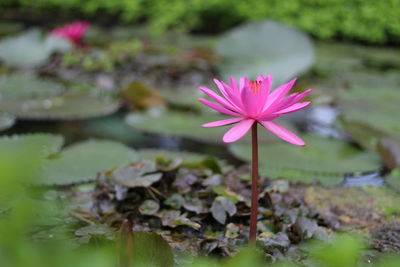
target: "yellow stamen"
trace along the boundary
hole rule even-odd
[[[261,85],[261,81],[250,81],[250,88],[254,94],[257,94],[259,90]]]

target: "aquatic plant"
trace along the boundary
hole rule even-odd
[[[271,132],[287,142],[299,146],[304,146],[306,143],[292,132],[273,121],[282,115],[295,112],[304,108],[310,104],[310,101],[301,102],[313,89],[309,89],[302,93],[294,93],[286,97],[287,93],[291,90],[296,80],[294,79],[287,83],[280,86],[271,92],[272,82],[272,75],[262,76],[260,74],[254,82],[245,77],[240,78],[239,85],[233,77],[230,78],[230,85],[216,79],[214,81],[223,97],[208,88],[200,86],[200,90],[218,103],[216,103],[200,97],[199,101],[205,105],[223,114],[234,117],[227,119],[208,123],[201,125],[204,127],[215,127],[235,124],[232,128],[227,131],[223,137],[223,142],[228,143],[235,142],[244,136],[252,128],[252,196],[249,243],[255,243],[257,227],[258,191],[258,146],[257,127],[258,123]]]

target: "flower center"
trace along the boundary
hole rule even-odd
[[[250,88],[255,95],[259,93],[258,92],[260,88],[262,82],[260,81],[250,81]]]

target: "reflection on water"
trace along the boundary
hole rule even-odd
[[[383,177],[381,172],[371,172],[373,173],[357,174],[345,176],[343,182],[340,184],[345,187],[358,186],[382,186],[386,185]]]

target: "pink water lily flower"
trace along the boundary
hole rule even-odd
[[[50,35],[55,36],[66,39],[73,43],[76,46],[80,46],[82,43],[82,38],[89,28],[90,24],[88,22],[82,21],[77,21],[63,26],[55,29],[50,32]]]
[[[259,123],[268,130],[282,139],[294,145],[303,146],[305,145],[304,141],[292,132],[273,121],[282,115],[298,111],[308,106],[310,102],[299,102],[313,90],[309,89],[301,93],[296,93],[286,96],[293,86],[296,80],[294,79],[287,83],[280,86],[271,92],[272,80],[272,75],[263,76],[261,74],[254,82],[244,77],[240,79],[239,86],[233,77],[230,78],[230,85],[216,79],[214,81],[218,88],[222,96],[205,87],[200,87],[201,90],[212,99],[216,101],[216,103],[203,98],[198,99],[201,103],[223,114],[234,117],[228,119],[206,123],[202,127],[215,127],[236,124],[223,135],[223,141],[227,143],[234,142],[240,139],[247,133],[254,123]]]

